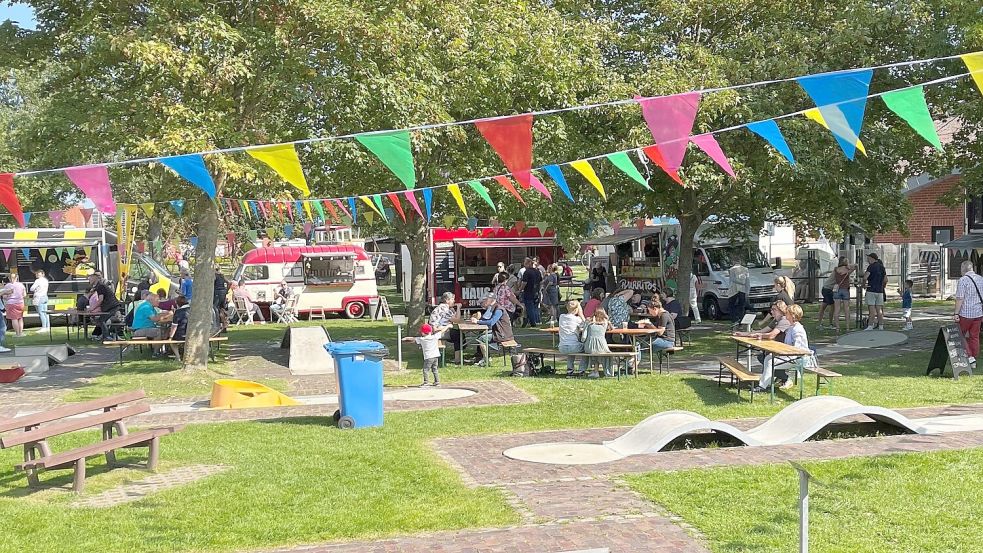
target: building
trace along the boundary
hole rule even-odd
[[[910,179],[905,193],[913,208],[913,213],[907,223],[909,235],[905,236],[897,231],[877,235],[873,241],[880,244],[943,244],[962,237],[969,229],[971,212],[979,230],[983,230],[983,198],[977,198],[975,202],[950,206],[944,204],[941,199],[958,186],[962,176],[957,172],[941,178],[933,178],[927,175]]]

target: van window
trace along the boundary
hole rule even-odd
[[[327,257],[323,258],[307,258],[304,262],[304,284],[332,284],[349,283],[354,281],[355,267],[354,259],[350,257]]]
[[[247,280],[269,280],[269,268],[265,265],[247,265],[243,270],[241,278]]]
[[[695,254],[693,260],[693,274],[699,277],[710,276],[709,269],[706,263],[702,258],[703,256],[699,254]]]
[[[291,277],[299,278],[303,276],[303,270],[302,266],[298,263],[291,265],[284,265],[282,271],[282,275],[284,278]]]

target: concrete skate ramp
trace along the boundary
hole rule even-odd
[[[650,416],[639,423],[626,433],[615,440],[603,442],[603,445],[624,456],[658,452],[675,440],[684,435],[697,432],[701,433],[711,431],[733,437],[748,445],[760,445],[755,439],[748,436],[742,431],[726,423],[713,421],[696,413],[687,411],[669,411]]]
[[[687,434],[710,431],[729,436],[748,446],[777,445],[800,443],[809,439],[829,425],[844,418],[862,415],[916,434],[965,430],[983,424],[978,418],[946,422],[931,419],[932,425],[926,428],[894,411],[880,407],[865,406],[853,400],[837,396],[816,396],[793,403],[762,424],[747,431],[742,431],[726,423],[710,420],[696,413],[685,411],[669,411],[650,416],[616,439],[599,444],[567,443],[534,444],[505,450],[504,455],[512,459],[550,464],[593,464],[613,461],[633,455],[659,452],[677,438]],[[606,448],[611,454],[597,450],[598,446]]]
[[[50,345],[30,346],[14,346],[14,355],[20,357],[28,357],[48,355],[50,364],[64,363],[72,355],[76,353],[75,349],[66,344],[54,344]]]
[[[322,326],[296,327],[287,327],[281,343],[281,348],[289,348],[289,371],[295,375],[330,374],[335,372],[335,365],[334,358],[325,350],[324,345],[330,342],[328,335]]]

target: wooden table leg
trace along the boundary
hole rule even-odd
[[[81,493],[84,487],[86,475],[86,460],[84,457],[75,461],[75,467],[73,479],[73,492],[77,493]]]

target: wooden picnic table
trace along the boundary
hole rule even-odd
[[[628,337],[628,338],[633,347],[638,339],[642,339],[647,342],[649,355],[650,367],[650,371],[654,372],[655,356],[653,345],[653,341],[662,335],[655,328],[616,328],[606,331],[607,334],[619,335]],[[559,331],[559,327],[550,327],[548,328],[540,329],[553,335],[558,335]]]
[[[813,355],[812,351],[795,347],[776,340],[738,336],[729,337],[737,344],[736,360],[740,360],[741,354],[747,352],[748,358],[747,369],[751,370],[751,352],[755,350],[762,351],[765,355],[772,354],[773,370],[780,365],[797,362],[800,358]],[[771,388],[771,401],[774,401],[774,384]]]
[[[108,314],[105,312],[92,312],[75,309],[68,309],[64,310],[48,310],[49,317],[64,317],[66,333],[66,341],[70,339],[71,316],[77,316],[82,322],[82,326],[84,330],[84,337],[87,341],[89,337],[88,331],[90,318],[94,318]],[[53,325],[49,325],[49,341],[53,341],[51,329]],[[76,339],[78,339],[78,328],[76,328]]]
[[[478,333],[479,337],[491,332],[491,326],[473,323],[469,322],[461,322],[453,323],[453,327],[461,333],[461,351],[459,368],[463,368],[463,361],[464,353],[469,345],[478,345],[478,338],[473,338],[469,340],[468,335]],[[502,315],[507,317],[507,314]]]

